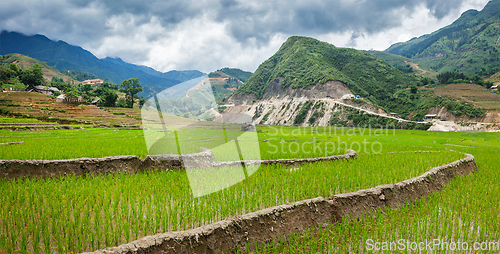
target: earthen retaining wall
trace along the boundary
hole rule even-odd
[[[115,156],[100,158],[86,158],[59,160],[0,160],[0,177],[9,179],[14,178],[31,177],[35,178],[42,177],[55,177],[68,175],[72,174],[79,175],[113,173],[123,172],[132,173],[140,172],[150,170],[158,170],[165,169],[169,170],[176,169],[183,169],[183,164],[179,155],[152,155],[142,159],[136,156]],[[202,149],[202,152],[188,155],[183,155],[194,158],[208,158],[213,160],[213,152],[207,149]]]
[[[214,156],[212,151],[203,147],[201,153],[187,154],[182,156],[173,154],[155,155],[149,155],[143,160],[136,156],[115,156],[100,158],[86,158],[59,160],[0,160],[0,178],[5,178],[7,179],[29,177],[37,178],[42,177],[55,177],[73,174],[77,175],[98,174],[123,172],[132,173],[141,172],[151,170],[185,170],[184,160],[188,161],[191,167],[209,167],[234,166],[241,165],[242,161],[231,162],[213,162]],[[260,164],[264,165],[280,163],[290,165],[323,161],[346,159],[356,157],[355,151],[349,150],[347,154],[324,157],[301,159],[258,160],[250,161],[243,161],[246,164]]]
[[[334,195],[327,199],[321,197],[273,207],[229,219],[194,229],[185,231],[169,232],[147,237],[116,247],[112,247],[93,252],[94,254],[145,253],[229,253],[239,249],[244,250],[247,245],[251,251],[255,249],[255,244],[259,245],[276,240],[281,236],[316,226],[322,226],[330,222],[359,216],[364,213],[371,212],[378,208],[396,207],[437,191],[457,176],[462,176],[475,171],[477,167],[473,156],[466,153],[466,158],[438,167],[433,168],[420,176],[394,184],[383,185],[372,188],[344,194]]]

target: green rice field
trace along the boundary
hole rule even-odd
[[[500,165],[500,139],[497,134],[483,133],[439,133],[445,137],[450,138],[455,142],[450,142],[456,151],[466,152],[474,155],[478,168],[477,172],[454,180],[440,191],[415,203],[406,205],[399,209],[388,209],[364,216],[359,219],[346,220],[320,228],[312,229],[307,232],[295,234],[259,248],[255,253],[500,253],[500,227]],[[472,138],[459,142],[463,139],[456,141],[457,137]]]
[[[189,182],[186,172],[176,171],[156,171],[134,174],[116,174],[37,179],[0,180],[1,197],[0,218],[0,253],[76,253],[120,245],[147,235],[170,231],[190,229],[235,216],[273,206],[316,197],[342,193],[400,181],[417,176],[433,167],[464,158],[464,152],[476,155],[479,171],[469,176],[456,179],[441,192],[399,209],[380,211],[357,220],[344,221],[300,234],[284,237],[278,242],[259,248],[258,253],[394,253],[389,251],[369,250],[368,239],[375,241],[420,240],[431,238],[470,240],[500,239],[499,221],[498,172],[500,133],[453,133],[395,130],[375,130],[351,128],[287,127],[258,126],[258,143],[262,159],[319,157],[346,153],[347,149],[354,149],[359,155],[354,159],[289,166],[273,165],[246,169],[253,173],[244,178],[235,168],[207,169],[204,173],[209,178],[222,176],[235,179],[235,184],[221,191],[195,198],[190,188],[203,182]],[[0,130],[0,143],[24,141],[24,144],[0,146],[0,159],[60,159],[122,155],[146,156],[148,151],[142,130],[109,128],[94,128],[70,130],[21,131]],[[185,138],[206,140],[203,135],[212,137],[202,145],[209,146],[225,136],[213,136],[209,130],[194,129],[187,132]],[[192,141],[188,150],[197,151]],[[225,150],[213,152],[222,156]]]

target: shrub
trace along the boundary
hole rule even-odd
[[[310,109],[313,104],[313,102],[314,101],[310,100],[305,103],[304,104],[297,115],[296,116],[294,120],[294,125],[299,125],[303,123]]]

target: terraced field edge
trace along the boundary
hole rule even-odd
[[[357,155],[355,151],[349,149],[347,154],[324,157],[300,159],[288,159],[248,161],[222,162],[213,162],[214,154],[210,149],[202,148],[202,152],[198,153],[179,155],[174,154],[154,155],[149,155],[142,159],[135,155],[125,156],[112,156],[100,158],[87,158],[56,160],[0,160],[0,178],[8,179],[28,177],[34,178],[53,177],[63,176],[72,174],[79,175],[115,173],[123,172],[134,173],[150,170],[185,170],[183,159],[189,159],[192,165],[193,160],[201,167],[212,167],[235,166],[244,164],[263,164],[263,165],[280,163],[290,165],[323,161],[337,160],[353,158]]]
[[[293,232],[303,231],[315,226],[323,226],[328,223],[359,216],[364,213],[368,213],[380,208],[397,207],[439,190],[454,178],[458,176],[463,176],[478,170],[473,156],[467,153],[465,158],[445,165],[433,168],[421,175],[395,184],[382,185],[372,188],[344,194],[334,195],[328,198],[319,197],[273,207],[246,214],[194,229],[183,231],[170,232],[144,237],[135,241],[115,247],[110,247],[87,254],[117,254],[126,253],[130,254],[151,253],[232,253],[238,250],[246,252],[247,248],[251,251],[255,250],[255,246],[270,242]]]

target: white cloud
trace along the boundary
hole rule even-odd
[[[481,10],[488,0],[467,1],[462,7],[456,9],[440,19],[436,18],[428,8],[423,4],[417,7],[411,12],[409,12],[403,8],[396,11],[403,15],[401,25],[396,27],[390,28],[373,34],[363,33],[356,38],[354,47],[358,49],[368,50],[372,49],[377,50],[385,50],[394,43],[407,41],[413,38],[431,33],[454,22],[464,11],[471,9]],[[322,35],[317,38],[326,41],[340,47],[352,47],[350,39],[353,32],[347,32],[340,34],[330,34]]]
[[[43,34],[50,38],[81,46],[99,57],[119,57],[128,62],[150,66],[161,71],[195,69],[207,72],[224,67],[236,67],[254,72],[259,64],[272,55],[289,36],[296,35],[311,36],[338,46],[383,50],[394,43],[432,32],[453,22],[464,11],[472,8],[480,10],[489,0],[443,0],[438,3],[430,0],[401,1],[385,0],[355,1],[350,0],[334,1],[307,1],[261,0],[250,1],[232,0],[209,1],[175,0],[146,2],[130,0],[112,2],[97,0],[5,0],[0,3],[0,28],[30,34]]]

